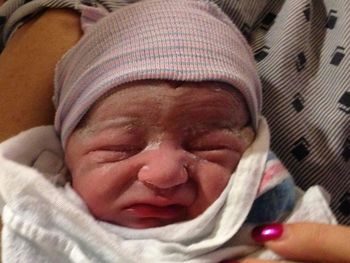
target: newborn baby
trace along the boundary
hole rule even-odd
[[[242,258],[253,253],[261,259],[277,259],[278,257],[254,243],[250,236],[250,229],[257,224],[273,222],[308,220],[329,223],[335,222],[323,193],[319,187],[312,188],[303,194],[294,185],[290,176],[278,159],[269,150],[269,135],[267,123],[261,114],[261,87],[249,45],[236,27],[218,7],[208,1],[186,0],[149,0],[139,2],[110,13],[98,7],[81,6],[84,36],[59,62],[56,69],[54,102],[57,108],[54,127],[40,127],[25,132],[0,145],[0,204],[3,208],[3,258],[23,262],[217,262],[225,259]]]
[[[146,80],[128,83],[118,87],[108,96],[96,103],[76,130],[71,134],[66,147],[66,161],[72,175],[72,186],[86,202],[92,214],[97,218],[120,225],[135,228],[149,228],[195,218],[213,203],[224,190],[243,153],[254,139],[254,131],[249,125],[249,112],[243,97],[238,91],[226,84],[215,82],[183,82]]]

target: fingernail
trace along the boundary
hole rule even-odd
[[[263,225],[255,227],[252,231],[251,235],[254,240],[258,243],[263,243],[267,241],[275,240],[281,237],[283,233],[283,225],[281,224],[271,224],[267,225]]]

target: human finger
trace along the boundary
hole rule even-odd
[[[263,244],[270,249],[281,256],[288,259],[305,262],[305,261],[320,262],[350,262],[350,227],[311,223],[297,223],[295,224],[287,224],[283,225],[279,224],[266,225],[255,228],[252,233],[253,239],[259,243]]]

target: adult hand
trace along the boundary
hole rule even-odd
[[[274,225],[267,225],[255,228],[252,233],[253,239],[262,244],[279,255],[291,261],[304,262],[330,262],[343,263],[350,262],[350,227],[311,223],[296,223],[298,224]],[[246,259],[238,262],[247,263],[260,263],[277,262],[275,261],[271,261],[252,259]],[[279,261],[282,262],[289,262],[287,261]]]

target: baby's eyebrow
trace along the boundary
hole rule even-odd
[[[137,118],[129,117],[121,117],[110,120],[105,120],[100,122],[94,123],[89,123],[84,127],[83,131],[90,134],[94,134],[102,131],[108,129],[113,128],[117,129],[118,128],[130,128],[135,127],[140,125],[137,120]]]
[[[196,123],[190,126],[183,129],[182,130],[187,132],[194,133],[203,133],[218,130],[235,131],[239,129],[234,121],[213,121],[211,122],[206,122]]]

